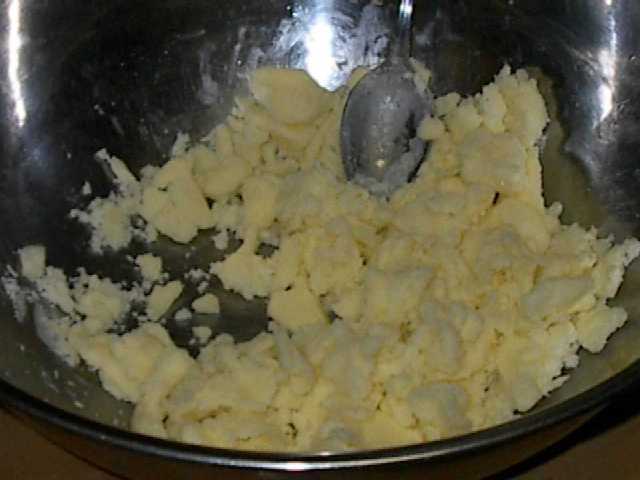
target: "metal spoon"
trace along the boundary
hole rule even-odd
[[[366,74],[352,90],[346,104],[341,123],[341,143],[343,162],[347,178],[364,186],[374,194],[387,196],[406,182],[417,169],[424,155],[425,143],[416,137],[416,130],[419,123],[431,109],[431,103],[427,95],[419,93],[413,80],[413,70],[410,65],[413,0],[401,0],[398,15],[398,37],[391,50],[389,58],[378,67]]]

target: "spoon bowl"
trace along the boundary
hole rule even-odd
[[[411,71],[402,64],[385,64],[369,73],[358,83],[350,95],[343,115],[341,137],[343,161],[347,177],[367,187],[374,193],[387,193],[406,183],[419,165],[424,155],[425,143],[416,136],[417,127],[429,110],[430,105],[425,96],[417,91]]]

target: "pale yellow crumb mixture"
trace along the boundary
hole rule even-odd
[[[158,284],[144,298],[149,321],[124,336],[105,332],[127,312],[128,294],[105,279],[94,278],[92,286],[69,288],[61,271],[44,265],[43,252],[34,248],[23,255],[24,274],[35,279],[41,293],[69,316],[57,329],[78,356],[99,374],[105,388],[116,397],[135,403],[131,429],[164,438],[220,447],[284,451],[347,450],[424,442],[493,426],[527,410],[567,379],[563,369],[577,366],[579,347],[598,353],[611,333],[626,322],[626,311],[606,305],[619,289],[625,266],[640,253],[640,243],[632,238],[617,246],[592,230],[559,223],[561,205],[544,206],[538,144],[549,117],[534,79],[505,67],[481,93],[465,99],[454,93],[435,100],[435,114],[423,121],[418,134],[432,143],[417,179],[395,193],[388,202],[345,180],[338,145],[340,117],[348,88],[331,93],[320,88],[304,72],[263,68],[250,78],[251,97],[239,98],[229,118],[206,140],[178,154],[161,168],[146,168],[139,180],[111,157],[121,195],[96,201],[81,217],[99,230],[92,247],[120,247],[136,234],[129,231],[131,216],[142,216],[150,239],[161,233],[182,244],[191,241],[200,230],[214,227],[226,235],[227,230],[243,241],[241,248],[209,268],[226,287],[248,298],[266,297],[270,329],[245,343],[237,343],[227,334],[215,336],[195,359],[176,347],[159,321],[184,288],[179,280]],[[158,279],[162,264],[151,257],[140,257],[137,262],[146,278]],[[220,313],[218,298],[205,295],[192,305],[196,312]],[[269,258],[255,253],[263,242],[277,248]],[[211,332],[200,328],[197,335],[206,342]]]

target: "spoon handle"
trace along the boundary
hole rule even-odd
[[[398,12],[398,27],[397,40],[392,52],[394,59],[407,60],[410,58],[411,50],[411,41],[412,19],[414,0],[401,0]]]

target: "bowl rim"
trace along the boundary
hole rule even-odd
[[[640,377],[640,360],[636,360],[622,371],[577,395],[537,412],[533,412],[494,427],[450,438],[417,444],[388,448],[340,453],[296,453],[256,452],[199,446],[151,437],[104,424],[61,409],[31,395],[0,378],[0,398],[6,405],[46,423],[52,424],[80,437],[135,452],[167,459],[221,467],[259,469],[282,471],[303,471],[371,467],[399,463],[434,460],[475,452],[517,439],[575,417],[601,406],[630,389]]]

